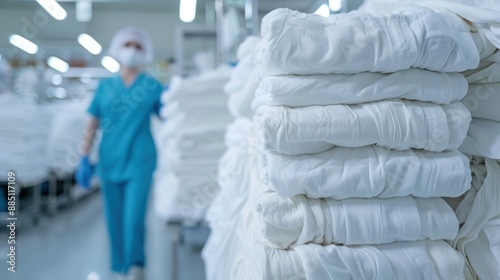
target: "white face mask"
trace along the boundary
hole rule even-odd
[[[144,65],[145,61],[144,53],[140,51],[135,48],[131,47],[125,47],[120,50],[120,51],[117,58],[119,62],[125,66],[130,67],[136,67]]]

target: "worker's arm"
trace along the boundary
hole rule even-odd
[[[96,117],[92,116],[88,123],[85,130],[81,154],[83,156],[88,156],[92,147],[92,146],[96,132],[99,126],[99,121]]]

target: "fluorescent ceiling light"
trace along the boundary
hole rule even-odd
[[[323,4],[313,13],[324,17],[326,17],[330,16],[330,9],[328,5],[327,4]]]
[[[67,12],[54,0],[36,0],[49,14],[57,20],[64,20],[67,16]]]
[[[119,64],[116,60],[109,56],[104,56],[101,60],[101,62],[102,66],[106,68],[109,71],[113,73],[117,73],[120,69],[120,65]]]
[[[329,6],[330,10],[337,12],[339,12],[341,10],[342,6],[342,0],[329,0]]]
[[[78,36],[78,41],[86,50],[95,55],[97,55],[101,53],[102,49],[101,45],[93,38],[89,35],[84,33]]]
[[[14,34],[9,37],[9,42],[13,45],[30,54],[36,54],[38,51],[38,46],[32,42],[25,38],[19,35],[15,34]]]
[[[68,63],[65,62],[65,61],[53,56],[52,56],[47,59],[47,64],[54,69],[60,72],[64,72],[63,73],[68,71],[69,67]]]
[[[182,21],[188,23],[188,22],[192,22],[195,18],[196,12],[196,8],[197,0],[180,0],[180,5],[179,16],[181,20]]]

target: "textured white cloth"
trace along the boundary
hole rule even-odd
[[[500,162],[490,159],[485,159],[486,177],[474,198],[474,202],[468,214],[464,225],[462,226],[454,243],[454,247],[466,257],[468,270],[464,270],[467,274],[468,279],[500,279],[500,249],[499,251],[500,238]]]
[[[254,110],[263,105],[283,105],[291,107],[318,105],[353,104],[396,98],[434,102],[440,104],[447,104],[462,99],[467,92],[468,84],[463,75],[456,73],[440,73],[417,69],[409,69],[390,74],[374,73],[362,73],[350,75],[333,74],[329,75],[296,76],[292,75],[270,76],[263,78],[256,92],[252,106]]]
[[[158,147],[158,165],[155,174],[154,195],[156,213],[165,220],[178,219],[199,220],[203,219],[207,208],[219,190],[217,182],[217,163],[225,148],[223,143],[225,128],[232,119],[227,109],[227,97],[223,91],[224,84],[230,78],[230,68],[223,67],[210,71],[205,72],[201,75],[184,79],[176,76],[173,80],[169,90],[163,93],[161,99],[165,105],[159,114],[166,119],[157,135]]]
[[[466,135],[471,118],[469,112],[462,103],[457,102],[446,105],[441,105],[425,102],[394,100],[389,100],[370,103],[351,105],[311,106],[298,108],[292,108],[276,106],[262,106],[257,110],[255,119],[261,145],[267,151],[274,151],[286,154],[294,154],[315,153],[327,150],[334,146],[353,147],[359,147],[374,144],[385,148],[403,150],[412,148],[438,152],[459,147]]]
[[[385,198],[411,195],[417,197],[455,197],[459,196],[469,189],[471,180],[469,161],[467,157],[455,150],[438,153],[428,152],[420,150],[406,150],[402,151],[390,150],[375,146],[367,146],[358,148],[335,147],[321,153],[290,156],[272,152],[260,153],[260,160],[262,183],[269,190],[276,191],[281,197],[289,197],[300,193],[312,198],[324,198],[343,199],[353,197],[374,197]]]
[[[399,241],[413,241],[426,239],[435,240],[445,239],[452,240],[457,236],[458,228],[458,221],[452,209],[440,198],[423,198],[402,197],[383,199],[376,198],[360,199],[353,198],[341,200],[325,199],[311,199],[301,195],[283,199],[273,192],[267,192],[257,199],[255,207],[261,232],[261,242],[271,247],[279,249],[286,249],[294,244],[298,245],[312,243],[323,245],[334,244],[354,245],[369,244],[381,244]]]
[[[10,170],[16,173],[16,182],[19,186],[35,184],[47,178],[50,170],[50,166],[47,151],[47,144],[49,137],[52,121],[52,115],[40,106],[25,104],[14,96],[10,94],[0,94],[0,181],[6,182],[8,177],[7,174]]]
[[[47,109],[54,110],[54,115],[47,144],[48,152],[48,158],[51,169],[58,176],[66,176],[75,171],[80,161],[80,146],[84,137],[85,127],[89,119],[87,111],[90,100],[73,100],[71,101],[60,101]],[[98,145],[94,145],[96,148]]]
[[[468,92],[462,102],[471,113],[471,117],[475,118],[487,119],[490,120],[500,122],[500,112],[499,108],[500,100],[500,83],[491,83],[487,84],[470,84]]]
[[[306,14],[286,9],[277,9],[265,16],[262,22],[261,35],[267,43],[260,54],[263,65],[263,76],[271,75],[294,74],[304,75],[313,74],[328,74],[332,73],[343,74],[366,72],[394,72],[412,67],[445,72],[455,72],[476,68],[479,63],[479,52],[469,32],[469,27],[461,18],[451,13],[437,13],[429,9],[412,5],[405,5],[390,13],[372,14],[357,12],[335,15],[326,18],[312,14]]]
[[[473,118],[470,125],[467,135],[459,149],[462,152],[466,154],[485,157],[493,159],[500,159],[500,122],[490,121],[492,120],[477,119]]]
[[[339,246],[334,245],[322,246],[314,244],[301,245],[289,250],[277,250],[255,242],[251,244],[255,252],[249,256],[243,257],[235,268],[232,279],[244,280],[248,279],[257,280],[319,279],[323,280],[332,279],[359,279],[382,280],[417,279],[421,280],[430,279],[440,279],[455,280],[464,279],[463,271],[464,263],[463,257],[444,241],[437,241],[424,240],[411,242],[401,242],[379,245]]]
[[[247,199],[249,179],[249,154],[248,135],[252,129],[252,122],[246,119],[238,118],[229,126],[226,135],[226,144],[228,148],[219,162],[218,175],[218,182],[221,190],[211,204],[207,212],[206,219],[209,223],[211,230],[210,236],[202,251],[202,256],[205,262],[206,274],[208,280],[226,279],[231,279],[230,273],[237,256],[241,250],[242,242],[236,233],[236,229],[241,225],[240,212]]]

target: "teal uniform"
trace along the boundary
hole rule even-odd
[[[112,268],[115,272],[126,273],[130,266],[145,266],[144,248],[145,228],[144,222],[149,191],[151,185],[153,172],[156,166],[156,151],[150,128],[150,118],[152,113],[159,112],[162,87],[160,83],[145,74],[139,74],[133,84],[128,87],[124,85],[122,78],[118,76],[101,81],[88,111],[99,120],[102,137],[99,149],[99,162],[97,166],[97,171],[102,183],[102,191],[111,247]]]

